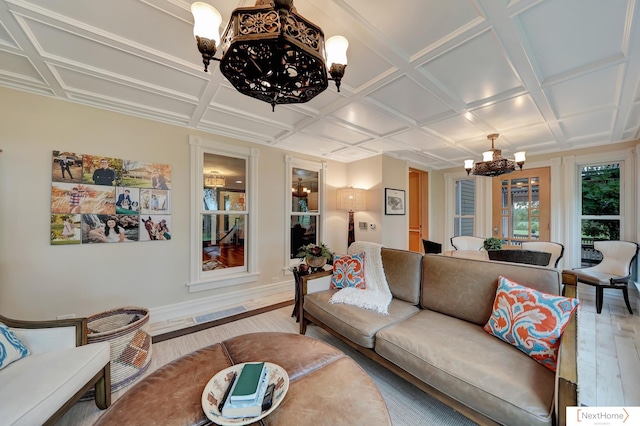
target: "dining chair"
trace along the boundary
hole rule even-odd
[[[422,241],[423,241],[424,250],[426,254],[432,253],[434,254],[438,254],[442,253],[442,244],[435,242],[423,239]]]
[[[483,243],[485,238],[473,236],[455,236],[450,238],[451,244],[455,250],[479,250],[483,249]]]
[[[559,260],[563,257],[564,251],[564,246],[560,243],[541,241],[532,241],[528,242],[522,242],[521,247],[524,250],[540,251],[545,252],[552,253],[548,265],[541,265],[556,268],[558,267]]]
[[[572,269],[572,272],[576,274],[579,282],[596,287],[596,304],[597,314],[601,313],[603,301],[603,289],[617,289],[622,291],[626,306],[630,314],[633,314],[628,295],[628,283],[630,279],[632,265],[638,253],[639,247],[637,243],[625,241],[594,241],[594,249],[601,252],[603,257],[602,261],[598,264],[592,267]]]

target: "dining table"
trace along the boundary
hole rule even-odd
[[[450,251],[446,251],[442,253],[442,255],[454,257],[458,257],[471,259],[482,260],[489,260],[488,252],[485,250],[452,250]]]

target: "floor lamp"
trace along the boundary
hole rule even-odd
[[[342,210],[347,210],[349,214],[348,243],[348,248],[355,240],[354,211],[366,210],[366,191],[363,189],[350,187],[346,188],[337,189],[337,209]]]

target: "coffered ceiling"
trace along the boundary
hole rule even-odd
[[[239,94],[221,74],[215,62],[205,74],[193,35],[190,2],[179,0],[0,0],[0,85],[47,96],[344,162],[348,162],[384,153],[424,167],[438,169],[460,166],[465,158],[477,159],[491,146],[485,135],[500,132],[496,145],[506,157],[521,149],[532,155],[631,140],[640,138],[640,0],[294,0],[298,13],[322,27],[327,38],[339,34],[349,38],[348,65],[339,94],[332,85],[309,103],[276,107]],[[224,28],[233,9],[255,5],[254,1],[205,0],[222,12]]]

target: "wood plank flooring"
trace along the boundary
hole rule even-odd
[[[597,315],[595,304],[595,289],[591,286],[579,284],[578,292],[581,302],[578,312],[578,361],[579,403],[588,406],[640,406],[640,318],[638,310],[637,295],[636,291],[630,291],[631,304],[635,314],[629,314],[624,303],[621,291],[605,289],[602,313]]]

